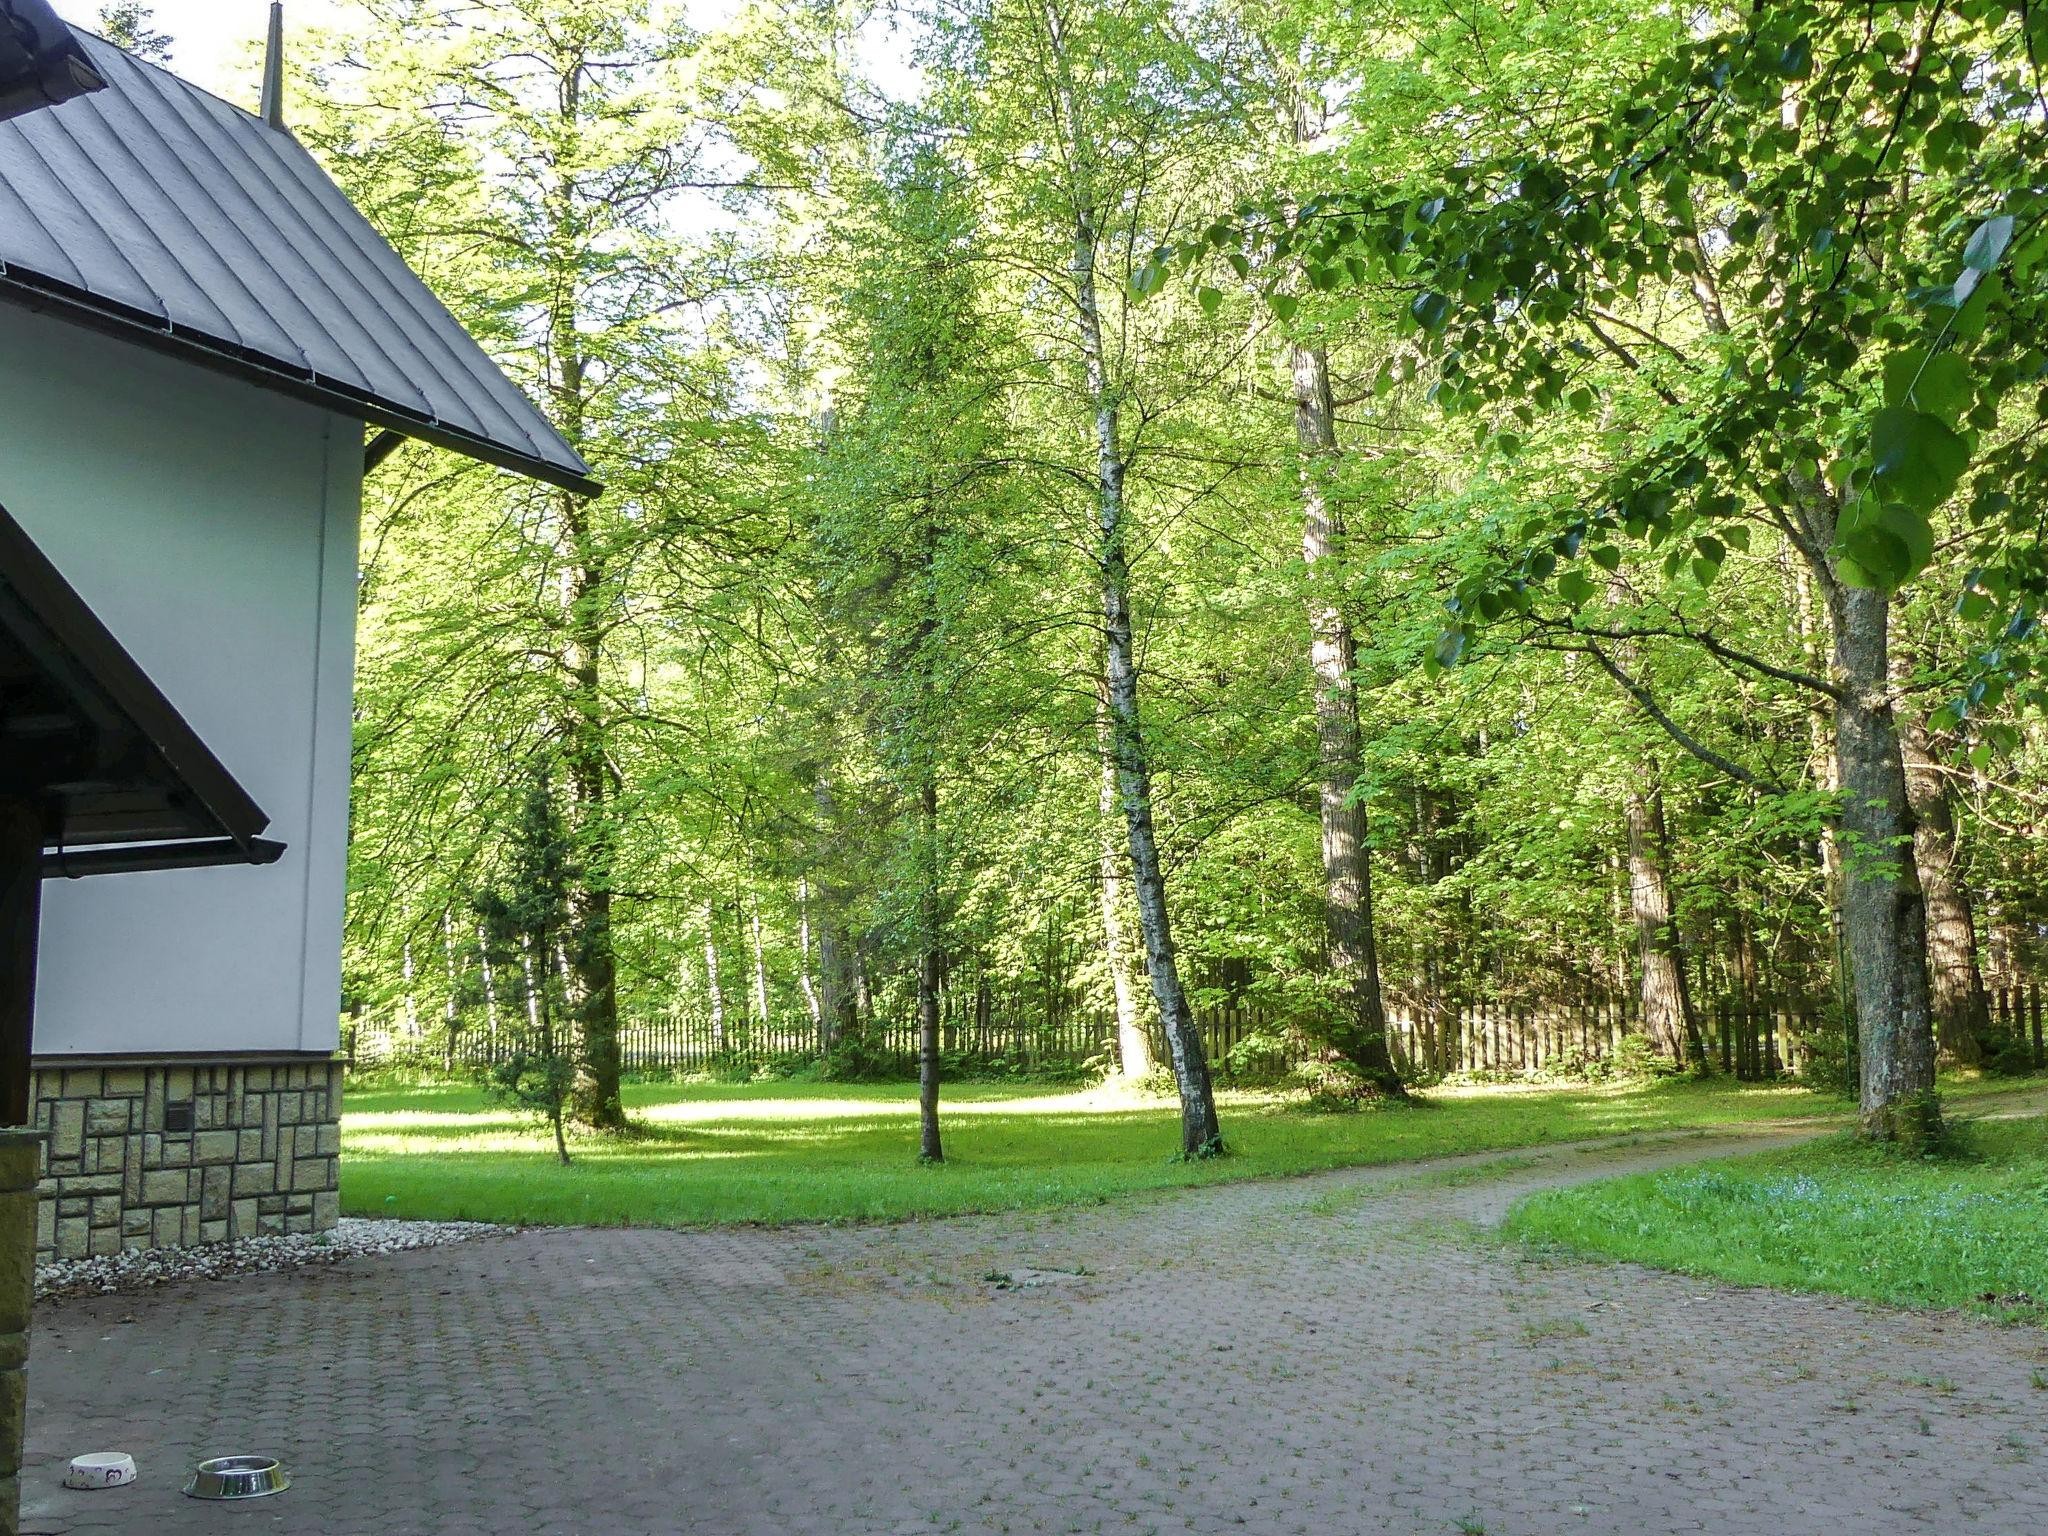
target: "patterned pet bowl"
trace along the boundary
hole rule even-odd
[[[137,1472],[132,1456],[118,1452],[102,1452],[82,1455],[71,1459],[64,1480],[65,1487],[77,1490],[92,1490],[124,1486],[136,1480]]]

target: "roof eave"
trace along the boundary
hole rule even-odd
[[[158,318],[121,307],[100,304],[51,287],[23,281],[16,272],[0,269],[0,299],[141,345],[209,369],[450,450],[476,460],[504,468],[583,497],[602,495],[605,486],[588,474],[538,458],[321,381],[274,366],[261,359],[225,351],[198,334],[175,331]]]

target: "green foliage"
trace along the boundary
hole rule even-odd
[[[153,8],[136,0],[107,0],[98,9],[96,27],[102,36],[129,52],[158,64],[171,64],[173,37],[155,28]]]
[[[576,1035],[569,1027],[554,957],[571,931],[569,892],[578,877],[569,840],[547,779],[541,775],[531,784],[509,838],[503,889],[482,892],[474,899],[486,953],[503,969],[520,968],[543,979],[530,995],[530,1022],[507,1055],[487,1069],[482,1079],[489,1098],[544,1120],[552,1132],[559,1161],[570,1162],[564,1125],[577,1077]]]
[[[1100,909],[1098,474],[1085,365],[1074,347],[1076,204],[1091,203],[1109,388],[1126,421],[1128,539],[1159,828],[1182,958],[1197,1006],[1262,1020],[1234,1067],[1281,1039],[1327,1038],[1337,1003],[1326,959],[1307,603],[1331,600],[1351,618],[1382,989],[1404,1016],[1472,1004],[1611,1003],[1636,987],[1622,802],[1652,769],[1663,789],[1677,930],[1696,999],[1776,995],[1808,1012],[1835,999],[1836,953],[1818,847],[1840,805],[1827,783],[1828,593],[1814,586],[1799,507],[1828,506],[1821,566],[1890,587],[1902,716],[1930,717],[1957,807],[1959,866],[1997,976],[2024,972],[2047,915],[2037,680],[2044,244],[2013,7],[1904,5],[1868,38],[1860,15],[1798,1],[1729,13],[1716,25],[1618,0],[1503,6],[909,6],[921,89],[893,102],[859,76],[851,20],[832,9],[745,10],[699,33],[628,0],[472,8],[443,0],[371,0],[305,55],[294,128],[577,442],[611,490],[588,508],[415,446],[387,461],[366,488],[348,966],[355,1022],[425,1058],[527,1015],[524,970],[477,930],[476,892],[503,889],[529,784],[546,772],[576,871],[564,948],[579,961],[611,950],[622,1017],[710,1023],[814,1072],[824,1037],[846,1027],[825,1071],[865,1076],[861,1031],[912,1012],[915,957],[937,941],[946,1019],[1103,1020],[1113,1004]],[[1318,472],[1348,536],[1308,570],[1289,346],[1328,352],[1339,445]],[[1714,758],[1682,750],[1600,656]]]
[[[1509,535],[1509,558],[1462,583],[1432,666],[1464,660],[1477,628],[1531,612],[1546,592],[1577,608],[1594,584],[1554,581],[1561,560],[1600,556],[1616,537],[1666,546],[1666,577],[1688,568],[1703,587],[1720,573],[1732,519],[1759,519],[1824,543],[1843,582],[1897,588],[1929,567],[1945,515],[1971,539],[1970,563],[1997,569],[1992,630],[2031,627],[2044,588],[2004,557],[2027,520],[1957,519],[1950,504],[1973,469],[1980,501],[2043,483],[2048,457],[2008,428],[2008,398],[2043,375],[2035,285],[2024,283],[2044,253],[2032,142],[2036,99],[2027,5],[1899,5],[1875,45],[1861,13],[1797,0],[1659,39],[1626,95],[1545,140],[1432,166],[1408,186],[1361,159],[1355,184],[1330,186],[1297,207],[1247,208],[1161,258],[1198,263],[1251,246],[1306,265],[1313,284],[1371,281],[1408,294],[1400,324],[1437,370],[1434,400],[1512,453],[1549,412],[1581,413],[1642,377],[1663,405],[1603,471]],[[1689,289],[1699,298],[1695,323],[1674,325],[1661,303]],[[1787,510],[1831,494],[1839,508],[1818,522]],[[2018,660],[2003,644],[1978,665],[2009,679]],[[1283,320],[1295,301],[1273,276],[1263,286]]]

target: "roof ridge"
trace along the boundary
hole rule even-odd
[[[66,20],[65,24],[72,32],[111,49],[136,67],[167,76],[188,91],[217,102],[265,127],[270,127],[257,112],[194,82],[167,64],[149,59],[126,48],[109,38],[78,23]]]

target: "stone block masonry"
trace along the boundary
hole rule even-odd
[[[260,1235],[315,1232],[332,1227],[339,1215],[337,1186],[342,1065],[329,1057],[301,1055],[207,1063],[179,1060],[36,1060],[32,1082],[33,1126],[45,1133],[39,1158],[35,1244],[37,1262],[138,1248],[189,1245]]]

